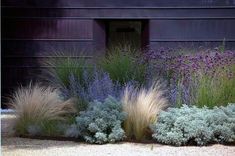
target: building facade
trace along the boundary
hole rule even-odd
[[[25,84],[36,75],[40,73],[40,69],[48,67],[41,66],[39,62],[44,59],[55,57],[50,51],[54,49],[61,49],[70,56],[71,50],[75,58],[81,52],[89,58],[93,58],[104,53],[104,49],[118,42],[133,43],[138,47],[143,48],[147,46],[154,49],[162,47],[170,47],[194,45],[197,46],[208,46],[212,47],[220,45],[224,40],[226,43],[226,47],[231,49],[235,47],[235,0],[46,0],[42,1],[36,0],[2,0],[2,90],[3,96],[11,91],[20,84]]]

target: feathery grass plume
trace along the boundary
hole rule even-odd
[[[149,125],[156,121],[157,120],[157,116],[161,110],[165,108],[168,104],[168,103],[167,99],[163,97],[164,92],[161,88],[160,82],[159,81],[154,84],[148,89],[142,88],[139,89],[132,86],[127,86],[124,92],[124,94],[122,98],[123,108],[125,112],[127,112],[128,115],[125,121],[124,126],[124,127],[126,134],[129,138],[133,138],[133,137],[137,140],[143,140],[147,138],[149,136],[151,136],[151,131],[150,133]]]
[[[52,121],[62,121],[66,118],[66,114],[73,113],[75,110],[72,100],[63,101],[58,95],[57,90],[51,87],[47,87],[41,86],[38,84],[33,85],[30,83],[28,87],[23,88],[23,87],[19,88],[13,95],[8,104],[11,107],[15,110],[16,120],[13,126],[17,134],[25,134],[29,133],[28,130],[33,125],[39,125],[39,127],[43,127],[43,124]]]

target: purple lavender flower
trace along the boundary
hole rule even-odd
[[[123,89],[125,89],[117,82],[113,82],[107,73],[100,71],[99,71],[95,68],[92,73],[92,75],[88,74],[89,73],[85,70],[81,78],[87,81],[79,81],[79,78],[74,76],[73,74],[70,75],[69,80],[69,85],[61,89],[62,96],[66,99],[68,99],[72,97],[76,97],[79,101],[81,103],[86,103],[97,100],[101,102],[103,102],[109,95],[118,99],[119,99]],[[82,85],[81,82],[85,82]]]
[[[152,75],[156,75],[163,78],[168,80],[169,84],[175,86],[175,87],[171,87],[171,95],[169,95],[174,102],[179,91],[179,88],[183,94],[182,96],[184,97],[182,101],[187,102],[187,98],[189,98],[190,92],[190,87],[196,84],[193,79],[195,79],[202,73],[208,76],[213,77],[219,76],[219,74],[226,74],[229,78],[235,75],[234,70],[230,67],[235,66],[235,51],[226,51],[222,53],[215,51],[204,51],[193,54],[189,54],[180,55],[174,52],[170,52],[166,49],[162,48],[159,50],[150,50],[145,53],[145,59],[149,64],[149,72]],[[176,86],[179,81],[182,83],[178,89]],[[224,72],[219,72],[222,70]],[[148,56],[151,54],[151,57]]]

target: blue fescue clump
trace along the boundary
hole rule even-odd
[[[103,103],[96,101],[90,103],[88,108],[87,110],[80,113],[80,116],[76,117],[76,123],[72,125],[71,126],[66,132],[66,136],[73,137],[79,137],[90,143],[96,143],[100,144],[107,143],[111,143],[122,140],[125,136],[125,133],[121,126],[121,125],[125,118],[126,114],[122,111],[122,107],[121,103],[114,98],[110,96],[109,97],[105,99]]]
[[[214,107],[213,109],[209,109],[205,107],[201,108],[194,107],[196,106],[191,107],[184,105],[180,108],[169,108],[168,111],[163,111],[161,112],[157,122],[151,126],[153,133],[152,137],[161,143],[174,145],[178,146],[183,145],[196,143],[198,145],[204,145],[215,142],[220,143],[226,143],[235,141],[235,104],[230,104],[224,108],[223,106],[219,107]]]

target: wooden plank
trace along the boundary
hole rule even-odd
[[[150,43],[149,47],[152,49],[158,49],[162,47],[167,48],[174,48],[172,49],[181,48],[193,50],[196,49],[206,49],[211,48],[213,49],[217,47],[222,46],[223,42],[221,41],[206,42],[204,41],[199,42],[199,41],[194,42],[192,41],[183,41],[179,42],[174,41],[168,42],[163,41],[160,41],[156,42],[150,42]],[[225,42],[225,48],[231,50],[231,49],[235,49],[235,43],[234,41],[232,42]]]
[[[2,43],[2,50],[3,56],[14,55],[23,57],[24,56],[55,56],[55,53],[63,53],[66,55],[72,55],[74,56],[82,54],[91,55],[93,54],[93,43],[92,41],[88,42],[72,41],[66,42],[68,41],[56,41],[52,40],[48,41],[42,40],[37,41],[35,40],[3,40]]]
[[[93,29],[94,42],[93,43],[94,47],[98,54],[99,55],[101,56],[105,54],[105,52],[107,41],[107,34],[106,29],[107,31],[107,23],[105,21],[99,20],[94,20],[93,27],[94,31]]]
[[[155,6],[162,6],[160,7],[166,6],[170,6],[174,7],[181,6],[226,6],[235,5],[235,2],[232,0],[127,0],[78,0],[49,0],[45,1],[31,0],[26,1],[20,0],[10,0],[12,1],[6,0],[2,0],[2,5],[5,6],[30,6],[51,7],[80,7],[121,7],[128,6],[141,7],[146,6],[144,7]]]
[[[6,19],[8,20],[4,20],[4,22],[2,26],[2,33],[3,37],[1,38],[12,39],[10,38],[15,39],[13,38],[20,39],[71,39],[69,40],[76,39],[91,39],[93,38],[92,33],[92,20],[66,20],[62,19],[54,20],[38,20],[22,19],[18,20],[10,19]]]
[[[40,18],[49,19],[54,19],[51,17],[55,17],[59,19],[76,19],[81,18],[79,19],[85,18],[89,19],[100,18],[113,18],[111,17],[117,18],[117,17],[121,18],[125,17],[134,18],[170,18],[175,17],[180,18],[185,17],[189,18],[202,17],[213,18],[218,17],[216,18],[223,17],[235,17],[235,7],[231,8],[186,8],[182,9],[174,8],[157,9],[141,8],[142,9],[136,8],[130,8],[132,9],[126,8],[92,8],[68,9],[38,8],[3,8],[3,12],[2,17],[5,18],[31,18],[36,19]]]
[[[179,40],[186,41],[198,41],[223,41],[223,39],[228,39],[228,41],[234,41],[235,39],[235,20],[209,20],[211,21],[203,20],[154,20],[150,20],[150,40],[153,41],[181,41]]]

